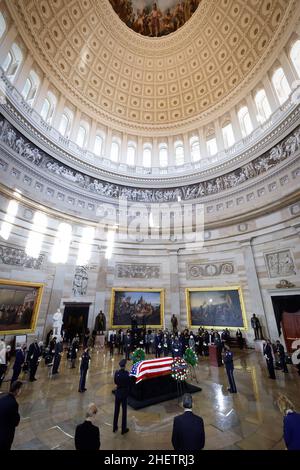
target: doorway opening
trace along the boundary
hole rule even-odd
[[[78,334],[81,341],[87,328],[88,322],[90,303],[65,303],[63,318],[63,327],[66,332],[66,340],[71,342],[75,335]]]
[[[277,324],[279,335],[281,334],[281,328],[283,333],[287,349],[288,352],[292,352],[291,345],[295,339],[300,338],[300,295],[285,295],[281,296],[271,296],[275,316]]]

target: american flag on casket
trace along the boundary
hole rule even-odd
[[[164,357],[162,358],[156,358],[147,360],[139,361],[133,365],[130,372],[130,376],[134,376],[136,379],[136,384],[143,380],[165,375],[171,374],[171,366],[174,360],[172,357]]]

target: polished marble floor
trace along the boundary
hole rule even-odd
[[[78,393],[79,368],[70,369],[65,355],[61,361],[60,373],[56,376],[50,377],[46,366],[41,362],[36,376],[38,380],[32,383],[27,381],[25,375],[25,384],[19,398],[21,421],[16,431],[13,449],[74,449],[74,433],[76,425],[83,421],[88,403],[95,402],[99,408],[96,423],[100,428],[102,450],[136,449],[165,450],[172,449],[171,437],[173,418],[182,412],[181,406],[176,399],[159,404],[140,410],[134,410],[128,407],[128,424],[131,431],[124,436],[119,432],[113,435],[112,422],[114,405],[113,388],[113,375],[121,357],[116,354],[112,360],[107,353],[93,351],[87,382],[87,391],[83,394]],[[206,438],[205,449],[215,450],[220,449],[246,450],[285,449],[282,437],[282,417],[275,403],[278,392],[284,392],[300,410],[300,377],[294,367],[290,365],[288,375],[276,370],[277,381],[269,379],[264,358],[260,353],[253,350],[235,351],[235,378],[238,391],[237,395],[231,395],[227,390],[228,384],[225,369],[210,366],[208,358],[201,358],[197,370],[197,375],[202,391],[193,394],[194,412],[202,416],[205,424]],[[6,391],[9,385],[4,382],[1,391]]]

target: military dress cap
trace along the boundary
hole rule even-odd
[[[119,363],[119,365],[121,368],[126,366],[126,359],[122,359]]]

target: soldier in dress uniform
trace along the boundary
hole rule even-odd
[[[235,382],[233,374],[234,367],[233,360],[233,354],[230,349],[230,348],[226,343],[224,346],[225,350],[224,357],[223,355],[223,360],[226,370],[230,387],[229,386],[228,391],[231,393],[237,393],[236,385]]]
[[[13,382],[17,381],[22,369],[22,367],[25,361],[25,354],[26,346],[24,343],[23,345],[20,349],[19,347],[16,352],[15,361],[13,365],[13,374],[11,380],[11,386]]]
[[[117,387],[115,393],[115,404],[113,426],[113,432],[116,432],[118,429],[118,422],[120,407],[122,404],[122,434],[128,433],[129,429],[127,427],[127,400],[129,392],[130,384],[130,379],[129,372],[125,369],[126,363],[126,359],[123,359],[119,362],[120,370],[116,371],[114,377],[114,381]]]
[[[29,363],[30,376],[29,380],[32,381],[38,380],[35,377],[35,376],[38,366],[40,359],[41,354],[41,350],[38,343],[37,338],[35,338],[34,343],[30,344],[27,355],[27,360]]]
[[[58,372],[59,367],[63,350],[63,345],[62,341],[58,341],[55,346],[54,360],[53,362],[52,375],[57,374]]]

